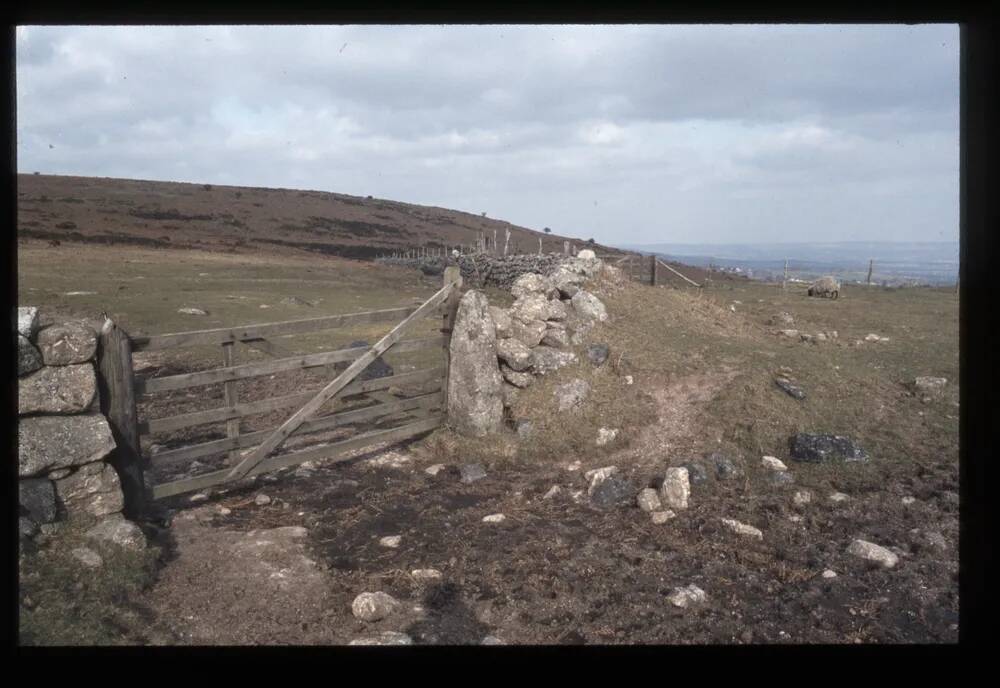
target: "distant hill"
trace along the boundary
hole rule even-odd
[[[507,228],[511,231],[510,252],[538,252],[540,238],[544,252],[562,251],[566,239],[583,248],[588,238],[569,237],[518,226],[500,220],[449,209],[326,192],[89,177],[18,174],[17,181],[18,237],[33,239],[234,251],[309,251],[369,260],[381,253],[424,247],[441,248],[475,244],[481,232],[503,248]],[[589,246],[603,254],[623,253],[618,249],[596,244]]]
[[[874,260],[873,281],[894,283],[917,282],[933,284],[953,284],[958,275],[958,242],[817,242],[813,243],[750,244],[662,244],[628,245],[622,247],[646,253],[653,253],[694,265],[703,266],[711,265],[748,272],[756,279],[775,279],[781,276],[787,258],[790,276],[806,278],[823,274],[833,274],[847,280],[862,280],[866,278],[869,260]]]

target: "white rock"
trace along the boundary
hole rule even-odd
[[[202,309],[198,308],[188,307],[178,309],[177,313],[184,314],[202,316],[208,315],[208,312]]]
[[[543,499],[549,499],[554,497],[558,495],[561,491],[560,485],[553,485],[546,493],[543,497]]]
[[[840,503],[846,501],[851,498],[847,494],[840,492],[833,492],[828,496],[829,501],[836,503]]]
[[[34,337],[38,327],[38,307],[17,307],[17,330],[19,334],[30,340]]]
[[[255,504],[259,506],[263,506],[267,505],[271,503],[271,498],[265,494],[260,494],[254,499]]]
[[[435,477],[438,473],[446,468],[446,464],[435,464],[424,469],[427,474]]]
[[[381,545],[388,548],[398,548],[401,542],[401,535],[394,535],[392,536],[387,536],[380,538],[379,543]]]
[[[667,469],[661,490],[661,496],[665,505],[673,509],[687,509],[690,492],[690,485],[688,471],[685,467],[672,467]]]
[[[84,547],[79,547],[71,550],[71,555],[83,564],[86,568],[97,568],[103,565],[103,560],[94,550]]]
[[[412,638],[404,633],[393,631],[384,631],[377,636],[358,638],[350,641],[349,645],[353,646],[413,645]]]
[[[912,505],[916,500],[914,497],[910,496],[904,496],[901,500],[902,504],[906,506]]]
[[[669,602],[675,606],[682,608],[686,608],[691,605],[704,602],[707,596],[705,592],[694,584],[683,587],[675,588],[674,592],[667,598]]]
[[[194,503],[205,501],[208,499],[208,495],[204,493],[197,493],[190,496],[188,500],[189,502]]]
[[[828,579],[836,578],[838,574],[834,571],[830,569],[826,569],[821,574],[823,578]]]
[[[800,507],[807,505],[811,502],[812,498],[811,492],[804,490],[799,490],[794,493],[793,498],[793,505]]]
[[[583,249],[577,252],[576,258],[583,260],[592,260],[596,259],[596,255],[594,251],[590,249]]]
[[[847,547],[847,552],[852,555],[873,563],[876,563],[886,568],[891,568],[895,566],[898,561],[898,556],[886,548],[864,540],[856,539]]]
[[[573,309],[585,321],[597,321],[604,322],[608,320],[608,315],[605,305],[594,295],[584,290],[580,290],[572,297],[571,302]]]
[[[352,603],[352,612],[356,618],[369,622],[381,620],[394,612],[400,603],[388,593],[380,592],[364,592],[358,595]]]
[[[232,513],[231,509],[224,507],[220,507],[217,509],[217,513],[221,516],[227,516],[231,514]]]
[[[784,463],[775,457],[771,456],[763,456],[762,459],[761,464],[766,468],[777,471],[786,471],[787,467]]]
[[[627,385],[632,385],[634,381],[632,376],[627,374],[624,378],[626,386]]]
[[[565,465],[566,470],[571,471],[578,471],[581,467],[581,462],[578,460]]]
[[[499,523],[504,521],[506,517],[501,513],[497,513],[499,514],[494,514],[483,517],[482,522],[487,523]]]
[[[619,429],[612,429],[601,427],[603,428],[599,428],[598,435],[596,442],[597,446],[605,446],[616,439],[619,433]]]
[[[740,522],[732,519],[723,518],[721,521],[724,525],[732,531],[740,535],[757,539],[762,541],[763,533],[755,527]]]
[[[483,645],[506,645],[506,642],[500,638],[492,635],[486,635],[482,640],[480,644]]]
[[[660,509],[661,503],[658,495],[655,489],[649,488],[645,488],[638,493],[637,498],[637,504],[643,511],[650,512],[655,512]]]
[[[436,569],[431,568],[427,569],[415,569],[411,571],[411,575],[414,579],[421,580],[436,580],[442,578],[442,573]]]
[[[654,524],[661,525],[676,517],[676,513],[671,510],[663,510],[661,511],[656,511],[651,513],[651,520]]]

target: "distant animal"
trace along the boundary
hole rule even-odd
[[[814,296],[827,297],[834,299],[839,298],[840,282],[831,276],[824,276],[812,283],[808,288],[807,292],[810,297]]]

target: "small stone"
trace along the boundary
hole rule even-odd
[[[482,640],[480,644],[483,645],[506,645],[506,642],[500,638],[492,635],[486,635]]]
[[[259,506],[265,506],[271,503],[271,499],[268,495],[264,494],[260,494],[255,498],[254,503]]]
[[[768,481],[773,485],[781,487],[794,484],[794,477],[790,472],[784,471],[771,471],[768,477]]]
[[[602,467],[602,468],[589,470],[584,473],[584,477],[590,484],[590,488],[592,489],[618,471],[617,466],[613,465]]]
[[[499,339],[496,344],[497,355],[513,372],[523,372],[532,366],[534,362],[534,357],[530,348],[517,339],[513,338]]]
[[[829,579],[836,578],[838,574],[834,571],[830,569],[827,569],[822,572],[821,576],[825,579]]]
[[[482,522],[487,523],[499,523],[504,521],[506,517],[501,513],[486,516],[482,518]]]
[[[661,525],[666,523],[676,517],[675,511],[670,510],[663,510],[659,511],[655,511],[651,513],[651,520],[654,524]]]
[[[632,385],[633,383],[633,376],[631,375],[625,375],[624,380],[626,385]]]
[[[379,543],[382,546],[389,548],[398,548],[401,542],[401,535],[394,535],[392,536],[387,536],[380,538]]]
[[[925,376],[921,377],[916,377],[913,383],[913,387],[919,392],[928,395],[936,395],[940,393],[947,384],[947,378],[941,377],[932,377]]]
[[[775,379],[775,384],[790,396],[801,401],[806,398],[805,392],[800,388],[787,379],[782,377],[780,377]]]
[[[828,496],[829,501],[836,503],[840,503],[846,501],[851,498],[847,494],[840,492],[833,492]]]
[[[847,552],[852,555],[865,560],[882,566],[885,568],[891,568],[895,566],[898,561],[898,556],[888,549],[879,545],[864,540],[856,539],[848,547]]]
[[[86,568],[100,568],[103,564],[103,559],[96,552],[89,548],[83,547],[79,547],[71,550],[71,555],[83,564]]]
[[[209,315],[208,311],[199,308],[191,307],[180,308],[177,312],[181,314],[193,315],[200,316],[205,316]]]
[[[358,638],[349,642],[349,646],[381,646],[404,645],[413,645],[412,637],[404,633],[393,631],[383,631],[378,636]]]
[[[856,462],[867,462],[869,458],[868,453],[849,437],[836,435],[826,434],[797,433],[790,439],[791,448],[790,457],[798,461],[815,463],[835,461]]]
[[[542,498],[545,499],[549,499],[554,497],[561,493],[561,489],[559,485],[553,485],[545,494]]]
[[[448,467],[444,464],[435,464],[424,469],[425,473],[431,476],[436,476],[443,470]]]
[[[34,345],[26,338],[19,334],[18,337],[18,376],[24,376],[40,369],[43,365],[42,355]]]
[[[486,477],[488,477],[484,467],[478,463],[473,464],[466,464],[460,467],[460,479],[462,483],[470,484]]]
[[[716,477],[720,480],[724,480],[737,479],[743,477],[743,469],[733,461],[727,457],[717,453],[713,453],[706,458],[714,463],[716,471]]]
[[[763,533],[757,528],[732,519],[723,518],[721,521],[725,526],[735,533],[744,536],[754,538],[759,540],[763,540]]]
[[[637,499],[637,503],[640,509],[647,512],[654,512],[659,510],[661,506],[661,503],[658,495],[655,489],[649,488],[645,488],[639,492]]]
[[[763,456],[761,463],[765,468],[776,471],[786,471],[787,469],[786,465],[781,461],[775,457],[769,456]]]
[[[608,477],[589,489],[588,493],[591,505],[601,509],[609,509],[614,507],[628,504],[633,499],[634,487],[629,481],[617,475]]]
[[[416,569],[411,571],[411,575],[414,579],[421,580],[437,580],[442,578],[442,573],[436,569],[431,568],[427,569]]]
[[[578,460],[570,463],[565,466],[566,470],[571,471],[575,471],[580,470],[581,466],[581,462]]]
[[[563,412],[579,408],[583,403],[589,394],[590,390],[590,384],[581,379],[573,379],[575,380],[557,386],[554,391],[554,396],[556,397],[558,410]]]
[[[394,612],[400,603],[388,593],[380,592],[364,592],[358,595],[352,603],[352,613],[358,619],[369,622],[381,620]]]
[[[541,341],[541,344],[550,347],[560,349],[566,348],[570,346],[570,339],[565,329],[549,327],[546,331]]]
[[[220,506],[217,510],[217,513],[221,516],[227,516],[231,514],[232,512],[230,508]]]
[[[619,433],[619,429],[610,429],[602,427],[598,431],[598,436],[596,440],[596,446],[605,446],[615,440]]]
[[[694,460],[684,463],[683,465],[688,471],[689,480],[692,485],[700,485],[709,482],[709,474],[704,465],[700,461]]]
[[[510,384],[518,388],[526,388],[534,382],[534,376],[529,372],[519,372],[512,369],[505,363],[501,363],[500,369],[504,380]]]
[[[783,336],[790,338],[795,338],[799,336],[799,331],[795,329],[783,329],[778,332]]]
[[[905,496],[900,500],[904,506],[909,506],[916,502],[915,498],[911,496]]]
[[[690,492],[690,483],[687,469],[682,467],[671,467],[666,470],[666,474],[661,489],[661,496],[664,503],[669,507],[673,509],[687,509]]]
[[[136,551],[143,551],[147,545],[146,539],[140,527],[120,514],[114,514],[104,519],[98,524],[85,533],[88,538],[110,543],[127,550]]]
[[[681,587],[675,588],[674,592],[667,598],[670,603],[679,608],[686,608],[693,604],[703,603],[707,597],[705,592],[695,585],[692,584],[685,587]]]
[[[928,546],[943,552],[949,549],[948,541],[940,532],[927,532],[924,538]]]
[[[809,504],[812,500],[812,496],[811,492],[804,490],[798,490],[793,495],[793,504],[798,507],[802,507]]]
[[[608,358],[610,353],[610,349],[608,345],[603,343],[595,343],[588,346],[586,350],[586,355],[589,361],[595,366],[600,366],[604,364]]]
[[[17,330],[18,334],[30,340],[35,334],[38,328],[38,307],[17,307]]]
[[[195,493],[189,497],[188,501],[192,503],[202,502],[208,500],[208,495],[205,493]]]

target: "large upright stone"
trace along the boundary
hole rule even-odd
[[[661,489],[661,496],[665,505],[673,509],[687,509],[690,492],[690,485],[688,471],[685,467],[671,467],[667,469]]]
[[[18,375],[23,376],[33,372],[42,367],[43,363],[41,354],[35,346],[25,337],[18,333]]]
[[[59,414],[82,413],[90,407],[96,395],[96,378],[93,365],[87,363],[65,366],[47,366],[18,380],[18,414],[44,413]]]
[[[116,446],[109,426],[103,415],[95,413],[75,416],[40,416],[20,418],[18,424],[19,476],[23,478],[38,475],[51,470],[99,461],[109,454]]]
[[[495,329],[484,293],[471,289],[460,300],[450,344],[450,361],[447,402],[449,421],[453,428],[460,433],[481,437],[501,430],[503,413],[502,392],[502,378],[498,364]]]
[[[71,518],[80,515],[102,517],[121,511],[124,505],[119,478],[111,465],[102,461],[86,464],[67,477],[54,481],[57,498]]]
[[[93,329],[81,322],[68,322],[63,324],[53,325],[40,331],[37,338],[37,343],[46,365],[67,365],[86,362],[92,359],[96,351],[97,336]]]

